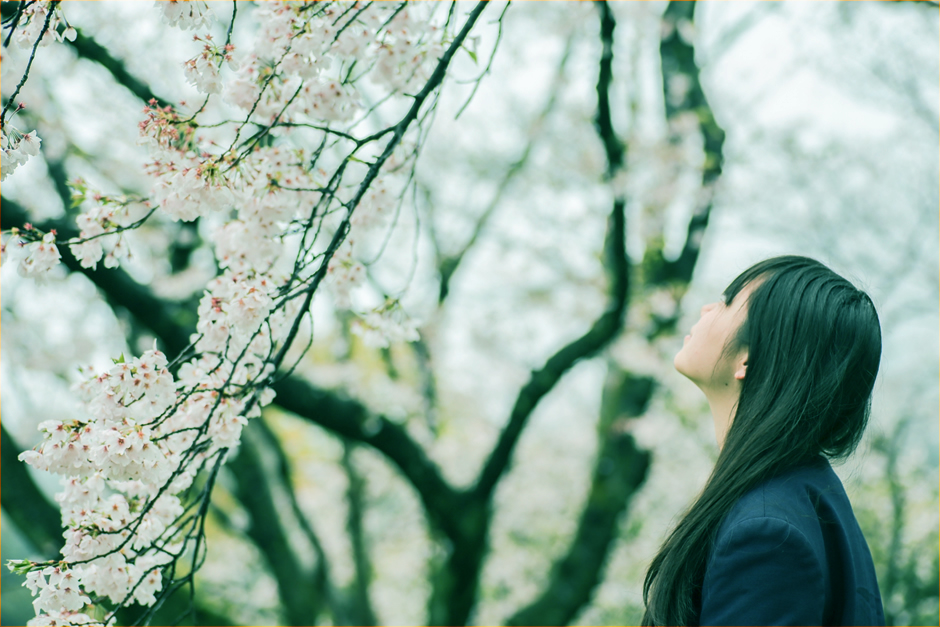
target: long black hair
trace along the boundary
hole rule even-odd
[[[831,459],[847,457],[856,447],[868,421],[871,394],[878,369],[881,352],[881,331],[876,311],[870,297],[820,262],[800,256],[784,256],[761,261],[738,276],[724,292],[725,303],[730,304],[746,284],[754,286],[746,303],[747,317],[725,350],[748,349],[747,368],[734,416],[712,474],[696,501],[664,543],[647,572],[644,587],[645,614],[643,625],[686,625],[697,622],[707,557],[719,525],[740,497],[761,482],[822,455]]]

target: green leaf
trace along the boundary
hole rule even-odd
[[[116,359],[112,358],[112,362],[115,364],[121,364],[125,363],[125,358],[122,352],[119,358]]]
[[[35,569],[36,567],[33,562],[26,560],[8,560],[6,566],[13,573],[21,575],[25,574]]]

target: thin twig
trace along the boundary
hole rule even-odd
[[[464,104],[460,107],[455,115],[454,120],[458,119],[463,112],[473,99],[484,77],[490,73],[495,56],[503,35],[503,18],[512,2],[507,2],[497,21],[498,27],[497,37],[485,69],[474,81],[474,85],[470,94]]]

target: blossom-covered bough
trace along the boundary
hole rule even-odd
[[[150,153],[144,169],[153,181],[149,196],[109,195],[80,180],[72,183],[72,204],[80,209],[77,237],[63,240],[28,223],[3,233],[3,263],[15,263],[23,276],[41,278],[60,262],[60,246],[68,246],[83,268],[115,267],[132,252],[124,233],[152,220],[183,221],[204,220],[214,226],[213,245],[220,274],[209,282],[199,303],[196,330],[187,348],[172,361],[155,347],[138,357],[119,356],[107,371],[88,371],[78,390],[85,418],[40,423],[44,441],[20,458],[35,468],[61,475],[64,488],[57,497],[66,531],[61,561],[14,561],[9,566],[26,577],[37,615],[31,625],[112,624],[120,608],[135,603],[155,609],[175,590],[189,585],[205,557],[204,524],[214,481],[228,451],[238,444],[243,426],[275,397],[271,386],[292,369],[306,349],[294,346],[304,324],[312,324],[310,309],[314,294],[328,282],[337,302],[360,316],[354,328],[376,343],[415,336],[414,327],[392,296],[372,311],[358,311],[348,296],[353,285],[368,280],[362,261],[375,251],[357,249],[357,242],[383,230],[399,209],[447,69],[486,6],[482,1],[462,18],[454,5],[359,2],[264,3],[253,10],[257,27],[252,44],[232,42],[238,3],[234,3],[224,43],[204,33],[216,19],[206,2],[156,2],[156,9],[170,26],[194,31],[203,51],[180,65],[185,77],[205,97],[196,108],[151,101],[139,126],[141,140]],[[16,115],[29,104],[14,102],[42,45],[77,37],[58,2],[19,2],[15,13],[4,21],[3,76],[20,82],[2,110],[3,179],[39,152],[39,136],[19,129]],[[396,123],[382,125],[375,113],[380,104],[397,100],[402,114]],[[20,77],[7,77],[7,68],[21,69]],[[29,55],[24,67],[15,57]]]

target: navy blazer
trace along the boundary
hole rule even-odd
[[[702,591],[700,625],[884,625],[883,608],[871,555],[840,480],[825,459],[820,458],[814,463],[791,470],[758,486],[740,499],[721,524],[707,562]]]

